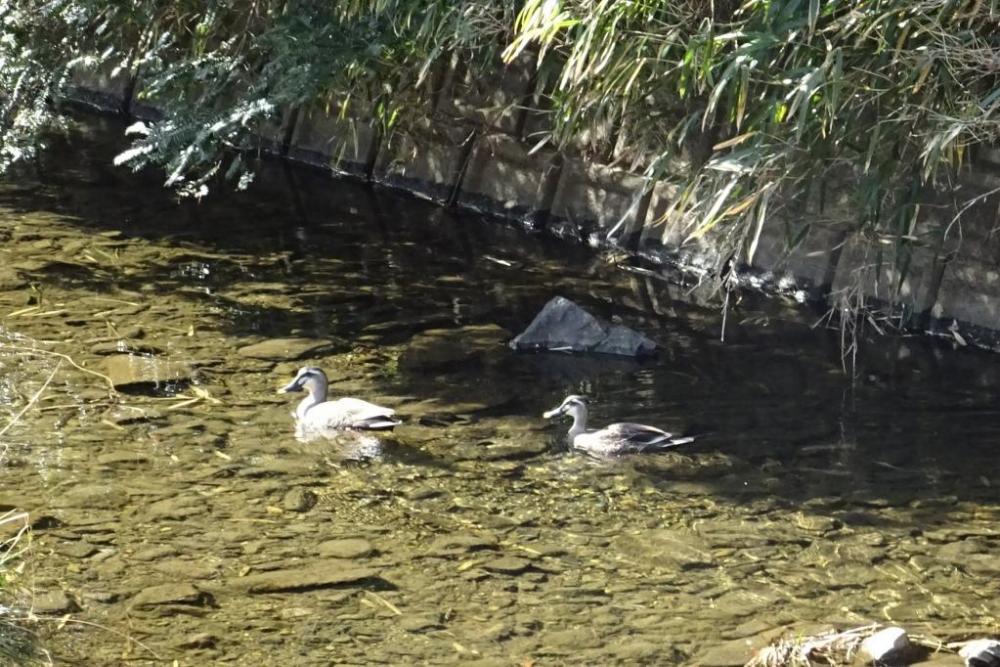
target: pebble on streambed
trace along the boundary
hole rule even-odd
[[[959,654],[966,662],[966,667],[1000,667],[1000,641],[993,639],[980,639],[967,642],[959,649]]]
[[[884,627],[876,624],[841,631],[830,631],[807,636],[793,630],[784,632],[754,653],[747,662],[734,655],[727,660],[713,659],[706,661],[714,666],[781,667],[808,663],[835,664],[892,665],[909,665],[922,664],[938,655],[950,655],[940,642],[927,639],[912,639],[903,628],[896,626]],[[947,649],[956,650],[967,667],[1000,667],[1000,641],[992,639],[980,639],[948,644]],[[774,637],[774,632],[770,631],[764,634]]]

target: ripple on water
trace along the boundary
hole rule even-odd
[[[992,368],[976,355],[942,355],[911,341],[903,361],[872,346],[866,363],[888,381],[851,386],[840,372],[836,338],[771,312],[772,327],[732,326],[732,344],[717,344],[717,313],[673,301],[676,286],[632,283],[565,246],[474,219],[458,220],[409,200],[297,173],[299,193],[317,202],[308,219],[288,220],[291,196],[285,181],[263,174],[256,193],[199,204],[196,216],[138,180],[126,190],[108,190],[108,179],[60,179],[0,192],[11,238],[0,250],[0,410],[14,416],[58,367],[39,402],[0,437],[0,506],[30,509],[35,528],[28,568],[43,602],[65,594],[81,619],[134,635],[162,657],[193,663],[462,663],[517,660],[562,663],[727,664],[752,641],[811,624],[888,620],[954,638],[996,629],[998,505],[990,481],[997,431],[988,401],[969,389],[968,378],[992,387]],[[606,315],[618,314],[657,339],[665,353],[651,362],[510,353],[503,342],[557,292]],[[274,394],[306,362],[326,369],[335,395],[349,393],[393,406],[406,423],[361,453],[346,441],[297,442],[289,420],[295,399]],[[700,433],[695,444],[657,457],[601,462],[567,451],[563,427],[544,423],[539,414],[570,391],[591,394],[595,424],[632,419]],[[196,370],[187,386],[112,395],[105,380],[107,360],[131,356]],[[51,638],[61,651],[102,665],[149,657],[144,648],[88,626]],[[85,162],[75,167],[99,173],[105,167]],[[501,255],[511,266],[481,258]]]

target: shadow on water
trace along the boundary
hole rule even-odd
[[[22,273],[33,281],[98,294],[115,291],[186,300],[217,313],[211,324],[229,338],[300,335],[334,339],[346,350],[359,335],[375,345],[398,345],[424,330],[494,322],[514,333],[553,295],[563,294],[608,317],[622,314],[662,344],[663,354],[653,362],[541,354],[512,358],[488,376],[491,382],[513,386],[517,395],[492,412],[519,411],[533,416],[571,390],[596,397],[594,421],[647,420],[677,431],[692,429],[706,434],[687,452],[722,451],[741,459],[749,476],[773,460],[804,472],[801,479],[767,492],[795,499],[835,492],[918,499],[943,482],[951,495],[993,497],[978,473],[993,451],[987,437],[997,432],[992,388],[996,378],[979,353],[953,354],[920,340],[880,341],[869,348],[853,385],[840,370],[838,338],[826,332],[776,318],[767,326],[732,326],[727,344],[716,341],[717,313],[676,300],[677,287],[652,285],[661,314],[650,310],[649,285],[638,288],[614,269],[594,262],[584,249],[486,221],[445,211],[429,203],[274,162],[264,162],[251,193],[217,195],[205,202],[176,202],[153,174],[130,174],[110,166],[116,147],[106,137],[117,128],[109,120],[83,132],[55,139],[24,186],[0,191],[0,206],[24,214],[57,214],[63,222],[98,233],[120,232],[96,261],[80,261],[87,247],[65,248],[45,262],[29,262]],[[403,372],[391,379],[396,391],[418,395],[427,384],[458,389],[479,383],[481,369],[456,366],[437,377]],[[969,376],[984,387],[981,393],[969,387]],[[756,315],[736,311],[729,321]]]
[[[683,298],[692,289],[628,275],[579,247],[308,170],[265,161],[251,192],[177,204],[154,176],[114,170],[108,128],[91,129],[59,141],[13,184],[1,186],[0,336],[25,335],[96,369],[123,344],[196,367],[195,383],[181,394],[110,401],[91,378],[66,368],[50,388],[45,410],[29,413],[0,459],[20,475],[0,496],[0,506],[29,504],[59,529],[39,539],[78,568],[71,585],[92,594],[87,609],[110,623],[131,622],[139,600],[167,598],[139,623],[168,650],[197,650],[202,663],[231,656],[231,638],[259,629],[263,639],[238,643],[239,656],[319,656],[331,646],[361,661],[379,637],[379,659],[388,663],[458,661],[477,653],[641,663],[663,653],[662,636],[677,638],[670,650],[690,661],[709,645],[764,630],[759,608],[787,608],[772,625],[799,620],[860,619],[888,613],[893,620],[926,619],[928,611],[972,625],[979,591],[997,588],[985,560],[970,568],[946,549],[977,555],[995,539],[995,443],[1000,431],[995,358],[915,339],[880,340],[864,347],[854,383],[842,372],[838,336],[811,325],[800,310],[748,298],[730,313],[726,343],[719,342],[719,313]],[[273,393],[304,363],[324,366],[336,393],[363,396],[395,407],[406,423],[378,442],[306,444],[293,439],[288,414],[296,399]],[[503,344],[557,293],[657,339],[662,354],[648,361],[552,354],[515,355]],[[700,434],[695,443],[660,455],[598,462],[565,448],[565,423],[545,423],[540,414],[571,392],[591,395],[593,425],[633,420]],[[306,567],[313,579],[283,580],[292,563],[319,557],[328,570],[333,558],[367,559],[400,588],[351,596]],[[0,403],[12,412],[37,389],[52,360],[0,353]],[[268,584],[306,592],[294,605],[232,592],[239,576],[273,572]],[[297,359],[244,351],[247,345],[285,337],[318,339],[326,345]],[[191,632],[206,614],[217,641],[179,649],[160,627],[163,617]],[[156,588],[180,575],[217,598],[219,612],[210,614],[174,590]],[[910,577],[896,588],[872,578],[875,563]],[[336,615],[336,634],[308,619]],[[65,576],[58,558],[40,580]],[[585,616],[592,626],[578,633],[570,620]],[[284,646],[285,633],[316,639]]]

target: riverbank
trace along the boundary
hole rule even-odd
[[[386,139],[369,117],[343,117],[338,110],[288,109],[278,124],[265,128],[259,136],[258,153],[314,167],[336,178],[355,179],[401,191],[452,210],[470,211],[580,244],[629,271],[687,287],[695,303],[723,310],[747,291],[805,303],[823,325],[841,330],[847,353],[856,341],[872,335],[923,334],[963,347],[969,345],[993,351],[1000,350],[1000,292],[993,262],[995,202],[1000,191],[1000,151],[981,146],[974,164],[962,172],[953,192],[923,192],[920,219],[912,223],[906,248],[888,236],[876,240],[853,224],[845,199],[853,186],[850,179],[827,183],[830,191],[820,202],[772,207],[776,222],[764,226],[751,264],[737,258],[729,265],[731,238],[713,233],[691,239],[688,230],[665,222],[680,193],[667,183],[652,185],[646,177],[582,157],[568,157],[556,151],[538,151],[501,127],[493,132],[458,131],[469,119],[450,115],[437,108],[424,124]],[[135,83],[125,77],[111,78],[96,75],[80,77],[75,101],[92,109],[149,120],[161,116],[155,108],[132,99]],[[496,82],[511,100],[525,94],[502,86],[525,86],[528,78],[509,73]],[[511,117],[506,124],[523,128],[524,122]],[[733,299],[721,298],[727,290],[736,292]]]

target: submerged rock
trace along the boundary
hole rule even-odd
[[[124,450],[102,454],[97,457],[97,464],[104,466],[120,466],[146,464],[149,460],[149,456],[144,453]]]
[[[15,270],[9,267],[0,268],[0,292],[13,291],[27,286],[28,281],[24,278]]]
[[[284,361],[300,359],[307,356],[314,356],[331,351],[334,345],[330,340],[298,337],[283,338],[271,339],[239,348],[237,352],[240,356],[263,360]]]
[[[742,667],[753,655],[755,648],[748,639],[735,639],[710,648],[698,655],[696,664],[706,667]]]
[[[155,606],[180,604],[202,606],[211,603],[211,596],[188,583],[171,583],[148,587],[137,594],[133,599],[131,606],[138,608]]]
[[[89,557],[98,551],[98,548],[90,543],[81,541],[82,542],[73,542],[60,544],[55,547],[55,551],[60,554],[70,558],[81,559]]]
[[[277,570],[246,576],[232,582],[235,587],[251,593],[270,593],[303,591],[352,584],[359,584],[367,580],[377,579],[378,573],[375,569],[344,566],[348,561],[337,559],[329,559],[312,563],[299,568]]]
[[[545,639],[547,649],[552,650],[548,647],[559,649],[559,653],[568,652],[571,656],[581,649],[593,648],[604,646],[607,642],[606,638],[596,632],[594,627],[576,627],[554,630],[546,633]]]
[[[79,607],[75,601],[62,590],[57,590],[35,596],[32,602],[32,611],[37,614],[64,614],[79,610]]]
[[[86,508],[90,513],[94,510],[118,510],[124,507],[128,501],[128,496],[123,490],[109,484],[83,484],[72,486],[51,501],[52,508]]]
[[[527,570],[531,566],[531,562],[527,559],[515,556],[505,556],[488,561],[483,564],[483,569],[488,571],[512,575],[519,574]]]
[[[511,348],[520,351],[551,350],[611,354],[637,357],[655,354],[656,343],[647,337],[622,325],[611,324],[596,317],[566,298],[559,296],[549,301],[526,329],[509,343]]]
[[[440,618],[435,615],[417,615],[404,617],[400,622],[400,628],[411,633],[419,633],[441,628]]]
[[[119,340],[100,342],[93,345],[90,350],[92,354],[103,356],[107,355],[124,354],[158,355],[164,353],[163,349],[154,345],[137,343],[124,339]]]
[[[187,649],[201,649],[214,647],[219,641],[218,635],[207,632],[199,632],[187,636],[184,639],[177,643],[177,647]]]
[[[517,400],[520,396],[512,386],[497,382],[484,381],[477,385],[444,387],[437,391],[438,396],[409,404],[406,413],[426,425],[440,425],[454,422],[457,415],[466,415],[499,407]]]
[[[319,545],[318,551],[321,556],[334,558],[347,559],[361,558],[371,555],[374,551],[373,545],[367,540],[359,538],[350,538],[346,539],[337,539],[325,541]]]
[[[451,364],[477,362],[485,364],[504,352],[503,343],[511,337],[509,332],[495,324],[467,326],[453,329],[436,329],[428,330],[413,336],[401,353],[398,362],[400,368],[408,370],[446,366]]]
[[[734,639],[708,648],[699,655],[693,663],[703,667],[743,667],[762,649],[770,644],[784,633],[782,628],[767,629],[751,636]]]
[[[965,661],[966,667],[1000,667],[1000,641],[993,639],[978,639],[967,642],[959,649],[958,653]]]
[[[492,535],[454,534],[448,534],[434,539],[428,550],[429,555],[447,556],[463,554],[467,552],[489,549],[496,549],[498,545],[498,539]]]
[[[910,648],[909,638],[905,630],[898,627],[887,627],[868,637],[861,643],[860,652],[862,657],[877,664],[891,663],[891,661],[900,659]]]
[[[315,493],[307,489],[297,488],[293,488],[286,493],[282,502],[282,506],[286,511],[297,512],[306,512],[313,508],[317,503],[318,499]]]
[[[135,552],[132,556],[133,560],[146,561],[150,561],[174,556],[178,554],[179,550],[175,547],[171,545],[158,545]]]
[[[154,502],[146,507],[146,515],[148,520],[181,520],[189,517],[207,512],[208,508],[201,498],[190,496],[176,496]]]
[[[521,460],[535,457],[548,452],[549,446],[547,442],[541,440],[516,442],[512,441],[506,441],[496,442],[488,441],[480,444],[476,451],[477,458],[488,461],[507,460]]]
[[[665,529],[652,529],[641,533],[620,535],[613,540],[612,544],[622,555],[653,566],[671,570],[684,570],[715,566],[715,562],[707,543],[692,531]]]
[[[162,384],[185,381],[191,379],[192,369],[186,364],[168,361],[154,357],[125,354],[116,354],[107,357],[104,364],[104,372],[110,379],[116,390],[138,390],[150,386],[158,387]]]
[[[837,520],[830,517],[812,515],[800,512],[795,515],[795,524],[804,530],[811,532],[826,533],[837,529],[842,526]]]
[[[169,559],[153,564],[152,569],[175,578],[204,579],[210,579],[215,577],[218,573],[218,569],[208,564],[182,559]]]

